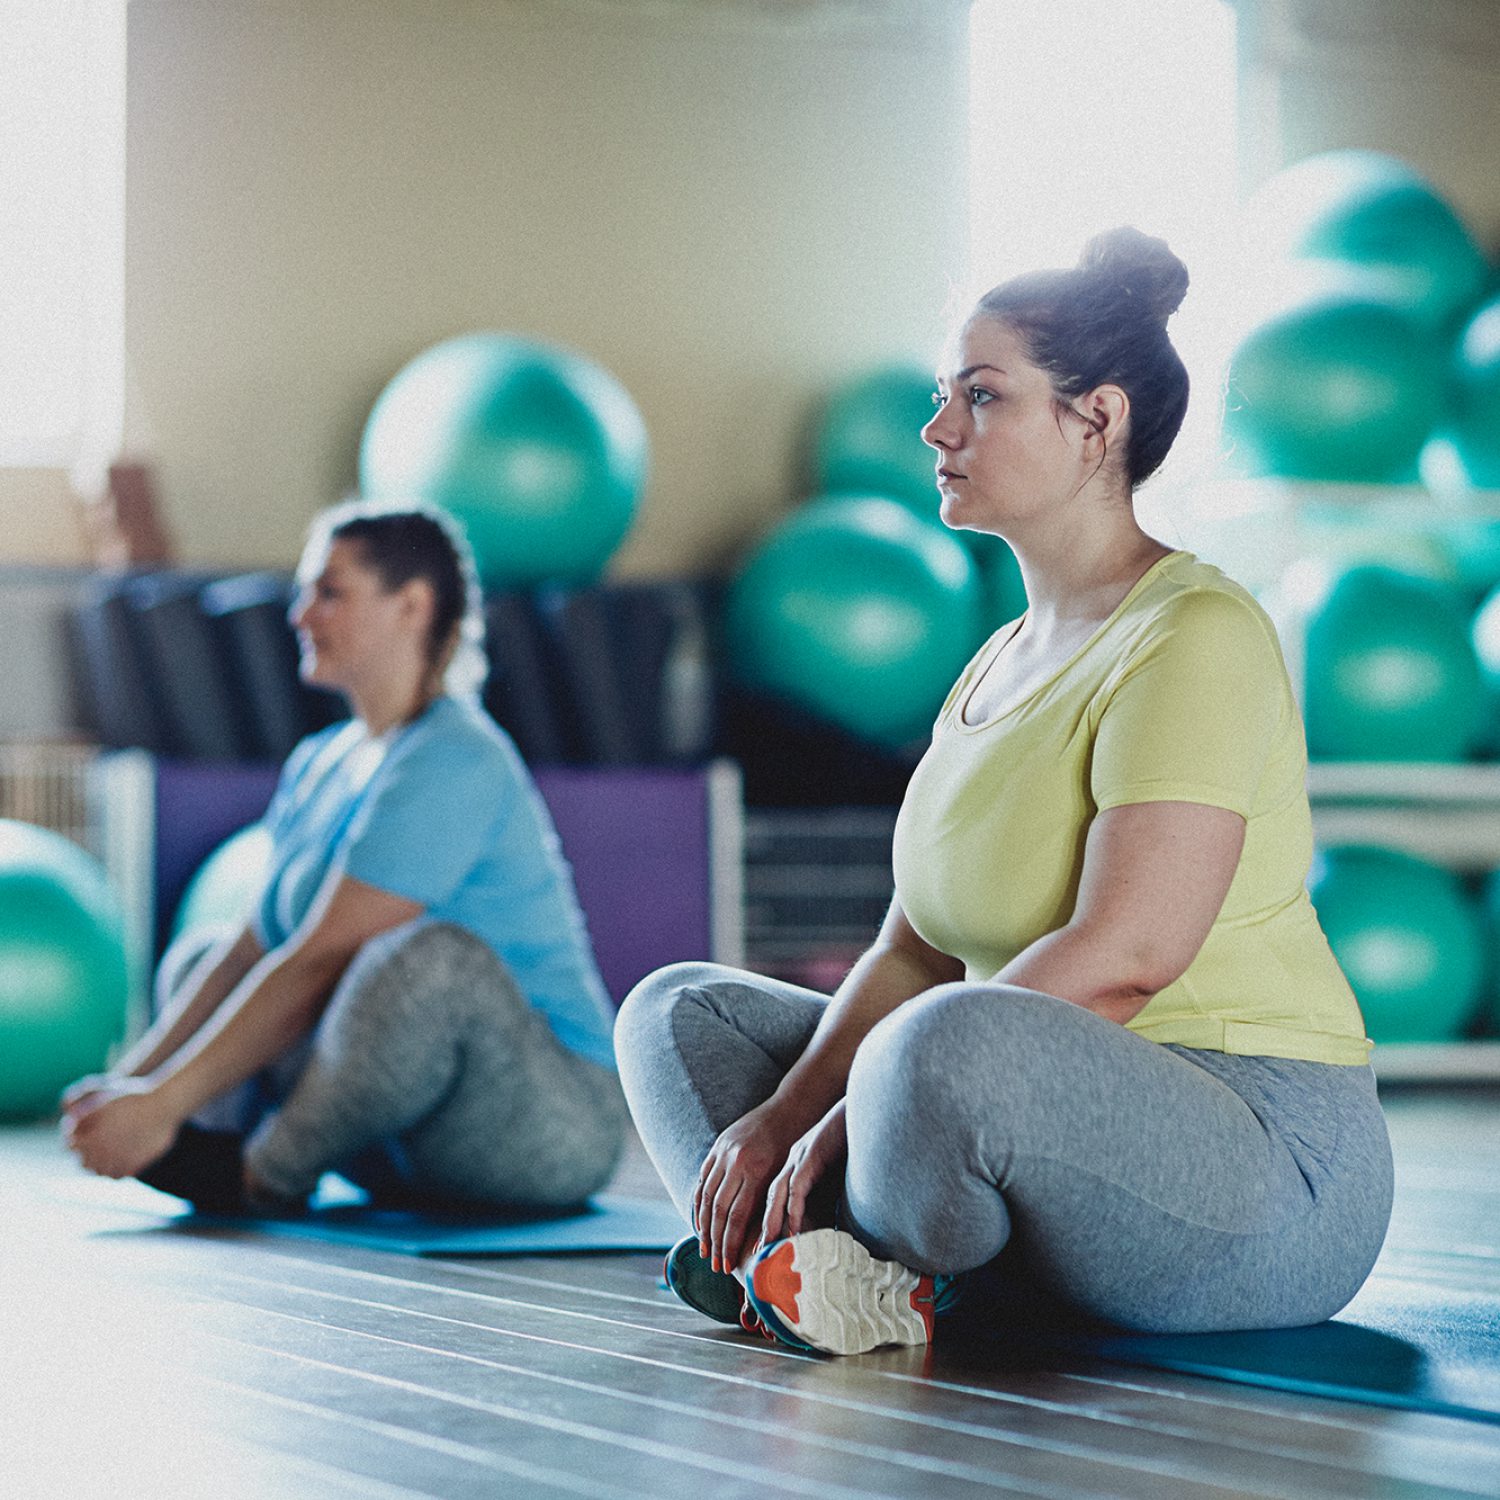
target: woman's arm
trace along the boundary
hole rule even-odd
[[[1066,925],[1029,945],[993,977],[993,982],[1020,986],[1066,999],[1124,1025],[1156,994],[1181,976],[1202,946],[1230,888],[1243,847],[1246,822],[1237,812],[1183,801],[1122,805],[1098,814],[1089,829],[1075,912]]]
[[[167,1148],[180,1125],[205,1103],[257,1072],[313,1027],[344,970],[365,942],[383,931],[419,916],[424,909],[415,902],[334,872],[304,922],[285,944],[262,957],[188,1039],[130,1086],[90,1093],[70,1109],[66,1134],[87,1169],[109,1176],[133,1176]]]
[[[693,1216],[703,1256],[724,1269],[736,1268],[749,1248],[746,1232],[761,1214],[767,1187],[781,1170],[791,1149],[843,1096],[856,1049],[877,1023],[905,1002],[937,984],[963,978],[963,965],[925,942],[912,927],[898,901],[893,901],[877,938],[840,985],[802,1056],[769,1099],[722,1132],[704,1161],[694,1199]]]
[[[139,1076],[150,1073],[172,1056],[204,1025],[264,955],[264,950],[253,928],[247,925],[235,938],[206,953],[187,978],[180,991],[112,1070],[116,1075]]]
[[[1208,935],[1234,877],[1244,840],[1245,820],[1233,811],[1197,804],[1163,802],[1125,805],[1099,814],[1090,827],[1074,913],[1068,924],[1032,943],[993,977],[993,982],[1017,985],[1067,999],[1123,1025],[1187,969]],[[705,1162],[695,1206],[695,1222],[708,1254],[728,1268],[737,1264],[749,1215],[771,1184],[762,1234],[772,1236],[799,1222],[808,1187],[843,1149],[842,1098],[855,1050],[874,1025],[906,1001],[940,983],[963,979],[963,965],[922,941],[895,903],[879,939],[841,986],[808,1047],[771,1099],[722,1134]],[[764,1178],[766,1161],[781,1157]]]

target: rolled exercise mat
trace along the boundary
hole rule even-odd
[[[282,761],[302,737],[347,715],[347,711],[337,694],[307,687],[298,677],[298,648],[287,617],[294,588],[289,578],[263,572],[244,574],[210,583],[201,592],[199,603],[228,668],[244,712],[250,758]]]
[[[254,758],[257,749],[250,735],[242,697],[236,693],[231,667],[210,621],[204,616],[198,600],[205,583],[201,576],[164,572],[135,580],[126,592],[126,601],[133,617],[146,670],[155,683],[169,723],[172,742],[186,759],[206,761],[233,761]]]

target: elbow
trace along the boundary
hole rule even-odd
[[[1144,984],[1132,983],[1117,983],[1101,987],[1085,1001],[1086,1007],[1108,1020],[1124,1025],[1141,1012],[1158,991]]]
[[[348,964],[348,958],[330,951],[304,949],[286,957],[282,965],[282,1008],[287,1027],[299,1037],[317,1024]]]
[[[1089,1008],[1122,1025],[1132,1019],[1159,993],[1181,978],[1189,963],[1175,945],[1137,941],[1102,941],[1095,950],[1108,958],[1098,966],[1099,979],[1085,1002]]]
[[[1177,954],[1144,950],[1130,955],[1130,962],[1123,966],[1119,977],[1103,989],[1096,1007],[1103,1014],[1123,1024],[1133,1018],[1159,993],[1181,978],[1187,967]]]

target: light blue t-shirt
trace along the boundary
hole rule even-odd
[[[286,941],[301,923],[332,870],[421,904],[429,917],[462,926],[489,943],[565,1047],[613,1069],[612,1006],[593,957],[571,875],[551,818],[511,740],[477,705],[442,696],[413,722],[374,738],[357,721],[336,725],[301,742],[287,760],[265,822],[273,843],[268,879],[255,921],[257,936],[268,951]]]

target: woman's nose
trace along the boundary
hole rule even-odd
[[[921,430],[921,438],[926,444],[935,448],[945,448],[951,445],[952,439],[951,421],[946,418],[946,405],[939,408]]]

